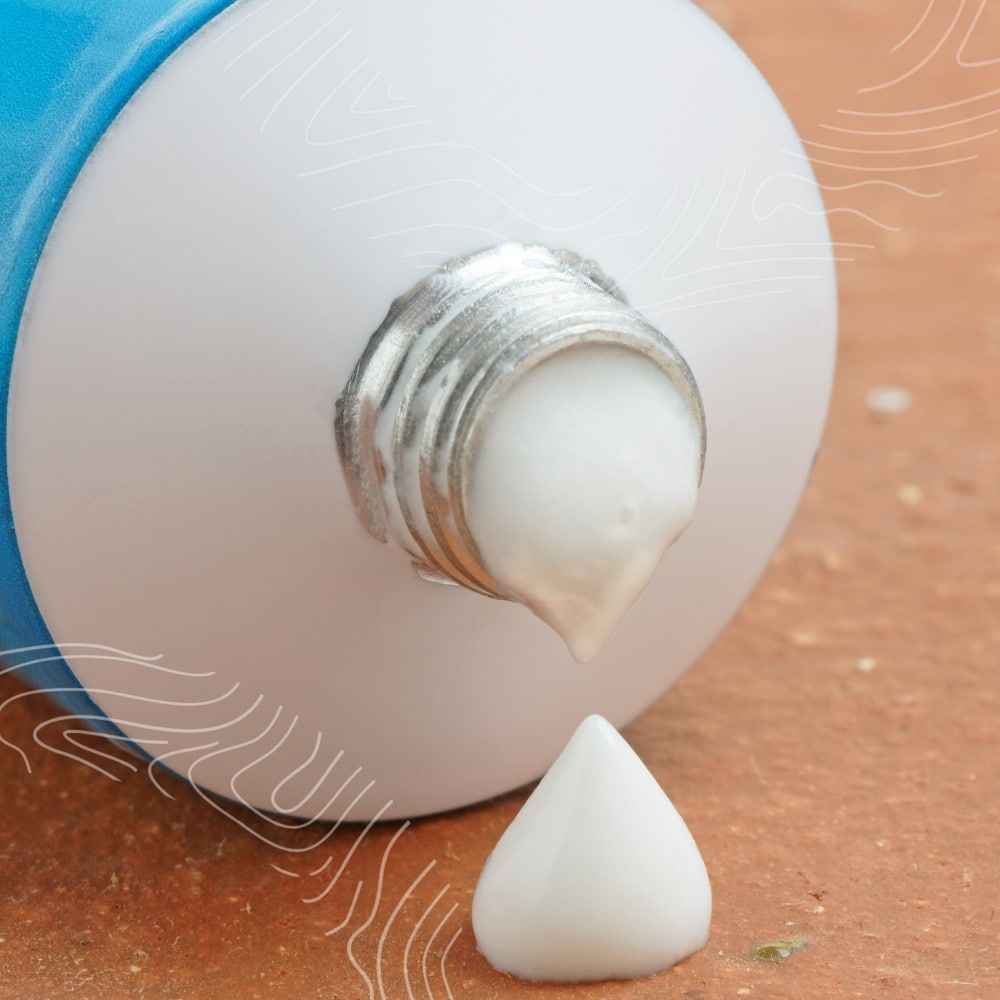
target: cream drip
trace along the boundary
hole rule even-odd
[[[505,596],[524,604],[560,634],[579,663],[592,659],[648,583],[666,549],[678,538],[693,517],[700,472],[701,434],[696,416],[668,374],[638,352],[596,344],[562,351],[520,376],[500,399],[479,438],[467,490],[467,518],[481,560]]]

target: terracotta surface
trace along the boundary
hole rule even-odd
[[[453,815],[373,829],[350,854],[361,829],[340,829],[319,849],[314,830],[269,847],[187,788],[166,779],[170,800],[117,764],[120,784],[32,744],[32,728],[55,711],[40,698],[17,699],[0,710],[0,734],[27,752],[31,775],[16,752],[0,745],[0,997],[408,997],[653,998],[1000,997],[1000,779],[997,719],[1000,698],[1000,142],[1000,2],[831,0],[733,0],[710,7],[770,77],[806,139],[867,152],[815,150],[826,185],[838,241],[873,245],[843,250],[841,366],[827,439],[800,514],[768,574],[738,618],[689,676],[625,732],[687,820],[704,854],[716,893],[712,940],[707,949],[668,973],[640,983],[558,987],[522,984],[492,971],[476,951],[468,913],[481,863],[523,799],[519,794]],[[872,414],[866,395],[884,384],[909,389],[914,405],[896,416]],[[752,948],[785,937],[808,945],[782,962],[755,962]],[[838,134],[824,126],[923,130],[893,138]],[[342,862],[343,876],[323,900],[303,902],[322,891]],[[3,677],[0,700],[23,690]],[[883,116],[951,104],[947,110]]]

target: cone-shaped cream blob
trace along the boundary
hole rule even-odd
[[[473,897],[472,920],[479,951],[498,969],[526,979],[574,982],[644,977],[666,969],[703,947],[709,938],[711,891],[703,859],[683,820],[633,750],[607,721],[597,715],[586,718],[498,843],[486,863]]]
[[[639,353],[609,346],[585,346],[562,351],[523,375],[500,400],[477,445],[467,497],[468,523],[482,561],[507,596],[524,604],[562,636],[579,663],[592,659],[650,579],[665,550],[679,537],[693,516],[700,472],[701,440],[697,418],[667,373]]]

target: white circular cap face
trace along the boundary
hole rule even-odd
[[[49,629],[97,703],[149,752],[209,788],[267,809],[331,817],[415,814],[459,805],[506,790],[540,774],[584,715],[598,711],[618,726],[636,714],[688,667],[733,615],[769,559],[795,508],[821,433],[833,364],[836,305],[829,237],[812,174],[791,126],[761,77],[732,43],[691,5],[627,0],[609,17],[583,16],[578,2],[468,4],[447,0],[390,6],[353,0],[246,0],[195,36],[139,92],[92,156],[63,209],[36,276],[16,353],[9,430],[11,497],[27,574]],[[354,515],[339,466],[332,427],[335,399],[391,301],[444,261],[506,240],[568,248],[598,261],[639,311],[671,339],[692,368],[705,404],[709,452],[694,520],[600,654],[581,668],[557,636],[523,607],[420,581],[397,552],[372,540]],[[160,661],[73,658],[68,643],[95,642]]]

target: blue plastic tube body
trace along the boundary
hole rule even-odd
[[[7,435],[11,374],[16,342],[31,281],[58,212],[86,160],[123,107],[159,66],[183,43],[235,0],[4,0],[0,5],[0,662],[31,685],[46,690],[70,712],[89,716],[102,714],[82,689],[54,641],[40,612],[23,566],[12,509],[8,469]]]

